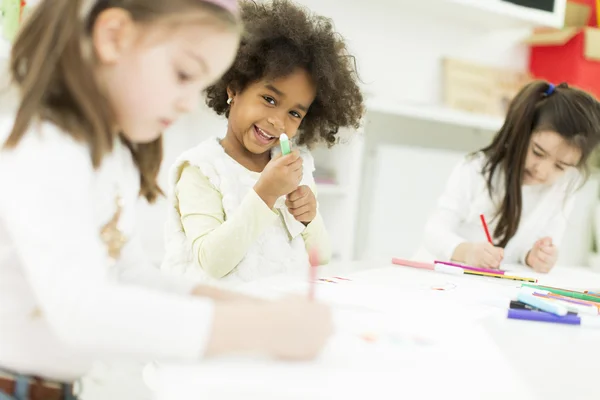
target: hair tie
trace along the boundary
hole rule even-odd
[[[546,97],[549,96],[554,93],[555,89],[556,88],[554,84],[550,83],[548,83],[548,87],[544,94]]]

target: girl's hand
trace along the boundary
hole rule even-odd
[[[279,155],[271,160],[264,169],[258,181],[254,187],[255,191],[268,206],[272,208],[279,197],[287,195],[297,189],[302,179],[302,175],[303,161],[298,151],[294,151],[286,156]]]
[[[494,246],[488,242],[481,242],[477,243],[469,242],[465,242],[458,246],[454,252],[453,259],[459,262],[463,262],[468,265],[475,267],[491,269],[497,269],[499,268],[504,256],[504,249],[499,247]]]
[[[304,185],[299,187],[294,191],[287,195],[286,205],[289,211],[295,218],[297,220],[307,225],[315,219],[317,211],[317,202],[314,194],[309,186]]]
[[[545,237],[537,241],[529,252],[526,258],[526,264],[537,272],[546,273],[550,271],[555,265],[558,259],[558,250],[556,246],[554,246],[550,237]]]

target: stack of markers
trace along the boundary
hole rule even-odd
[[[552,287],[528,284],[523,284],[516,300],[511,301],[507,318],[514,319],[587,326],[600,328],[600,317],[598,317],[600,309],[600,294],[589,292],[580,292]]]

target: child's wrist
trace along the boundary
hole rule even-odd
[[[254,190],[256,193],[263,201],[268,207],[270,210],[274,207],[276,200],[277,202],[277,197],[271,195],[265,194],[260,184],[260,182],[256,182],[258,183],[254,186]]]

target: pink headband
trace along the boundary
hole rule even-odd
[[[198,0],[215,5],[235,15],[239,15],[239,9],[237,0]],[[82,0],[82,6],[80,12],[81,18],[87,18],[92,10],[101,0]]]

